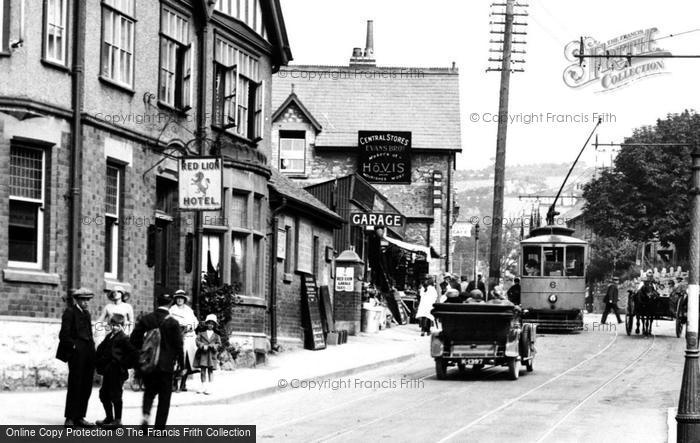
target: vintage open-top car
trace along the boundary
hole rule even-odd
[[[521,309],[511,304],[471,303],[462,304],[436,303],[431,313],[442,326],[442,330],[431,334],[431,355],[435,360],[437,379],[445,379],[448,367],[457,365],[460,371],[465,371],[468,364],[475,371],[480,371],[485,365],[508,366],[510,378],[514,380],[518,379],[522,363],[530,373],[533,369],[533,362],[535,355],[536,325],[521,322]]]

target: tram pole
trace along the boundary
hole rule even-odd
[[[677,442],[687,443],[700,441],[700,385],[697,380],[700,375],[699,362],[698,336],[700,307],[700,184],[700,145],[696,145],[695,150],[692,155],[692,185],[691,192],[692,200],[690,221],[691,225],[691,233],[689,253],[690,261],[687,313],[685,361],[677,415]]]

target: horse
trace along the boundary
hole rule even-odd
[[[650,284],[643,284],[645,285],[634,294],[634,314],[637,318],[636,334],[640,334],[640,321],[642,324],[642,334],[645,336],[651,335],[654,321],[658,315],[658,306],[659,292]]]

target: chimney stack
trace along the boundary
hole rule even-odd
[[[350,66],[376,67],[376,61],[374,58],[374,49],[373,26],[373,20],[368,20],[367,23],[366,45],[364,51],[360,48],[353,48],[353,54],[350,60]]]
[[[367,20],[367,31],[366,40],[365,53],[365,57],[372,59],[374,54],[373,24],[373,20]]]

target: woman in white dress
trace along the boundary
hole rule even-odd
[[[111,302],[104,307],[103,311],[98,320],[97,327],[98,331],[105,331],[99,326],[108,326],[112,317],[116,314],[120,314],[124,316],[125,321],[123,330],[128,336],[134,323],[134,314],[133,307],[126,301],[130,298],[130,294],[126,292],[122,286],[115,286],[108,296]]]
[[[187,391],[186,382],[189,374],[193,372],[195,355],[197,349],[195,329],[199,323],[193,311],[187,304],[189,299],[184,290],[177,290],[173,296],[175,303],[170,309],[170,315],[177,320],[181,327],[183,334],[183,350],[185,367],[180,369],[181,381],[179,391]]]
[[[423,288],[420,293],[420,302],[416,314],[416,318],[419,319],[421,330],[421,336],[423,336],[430,333],[432,325],[435,319],[431,313],[433,305],[437,302],[438,296],[437,292],[434,286],[434,281],[432,277],[427,277],[423,284]]]

